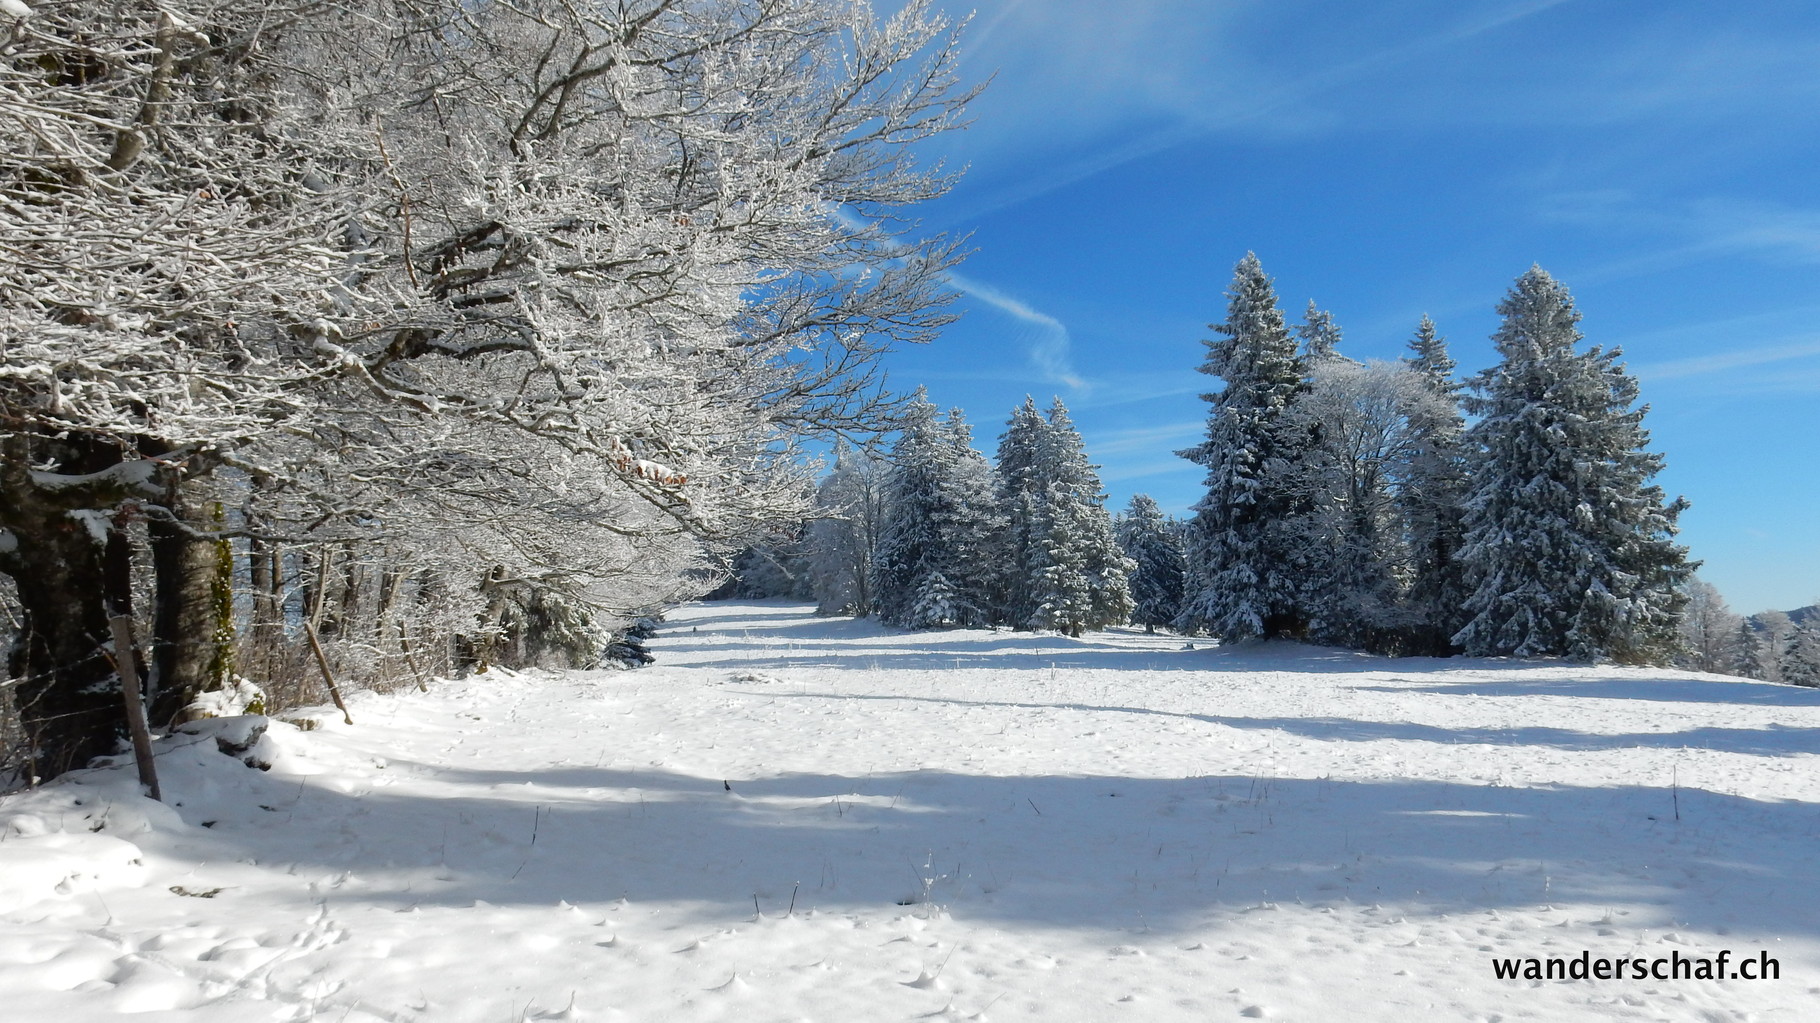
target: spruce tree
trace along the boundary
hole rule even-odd
[[[1133,495],[1126,512],[1115,523],[1116,534],[1125,554],[1133,563],[1130,584],[1134,607],[1131,620],[1153,633],[1157,626],[1168,626],[1173,623],[1182,606],[1186,561],[1181,530],[1166,518],[1155,500],[1144,494]]]
[[[948,553],[940,524],[947,495],[944,478],[948,444],[935,407],[920,388],[906,407],[899,434],[890,456],[891,466],[886,479],[883,525],[873,564],[874,604],[881,621],[911,628],[935,623],[917,617],[919,608],[925,606],[931,575],[944,574],[948,566]]]
[[[1088,462],[1083,443],[1059,397],[1045,416],[1029,398],[1013,413],[999,450],[998,476],[1000,503],[1006,518],[1006,579],[1002,587],[1004,620],[1016,627],[1053,629],[1073,635],[1129,620],[1131,605],[1128,577],[1131,566],[1114,534],[1094,467]]]
[[[1032,586],[1040,567],[1038,538],[1044,530],[1045,484],[1038,465],[1050,426],[1028,395],[1022,404],[1013,410],[997,450],[995,474],[998,505],[1004,517],[1004,569],[995,601],[996,619],[1017,628],[1026,628],[1040,602]]]
[[[1740,618],[1733,648],[1733,662],[1724,670],[1729,674],[1766,681],[1770,675],[1764,664],[1762,637],[1750,618]]]
[[[1095,467],[1089,463],[1083,442],[1059,397],[1054,399],[1045,419],[1048,425],[1039,465],[1046,480],[1047,532],[1035,624],[1079,637],[1084,631],[1128,622],[1133,608],[1128,580],[1132,565],[1117,542]]]
[[[1791,626],[1777,653],[1777,658],[1780,678],[1783,683],[1807,687],[1820,687],[1820,619],[1810,617]]]
[[[886,480],[883,524],[873,563],[874,599],[881,621],[910,628],[980,624],[987,618],[983,585],[991,566],[986,544],[997,530],[984,459],[970,447],[970,436],[957,409],[943,420],[920,388],[908,406],[891,457],[892,466]]]
[[[1307,621],[1296,605],[1301,570],[1279,527],[1307,510],[1298,506],[1293,479],[1308,438],[1285,427],[1283,414],[1303,387],[1302,366],[1273,289],[1255,254],[1248,253],[1235,268],[1226,319],[1211,328],[1220,336],[1204,342],[1208,350],[1200,371],[1224,380],[1224,389],[1203,396],[1211,405],[1206,441],[1179,454],[1207,469],[1207,494],[1195,506],[1189,528],[1187,595],[1176,624],[1185,630],[1210,632],[1224,640],[1300,634]]]
[[[1305,311],[1303,322],[1296,327],[1296,333],[1301,343],[1301,356],[1305,366],[1312,367],[1324,361],[1345,358],[1337,350],[1343,334],[1329,311],[1319,309],[1311,298]]]
[[[1464,539],[1464,502],[1467,489],[1463,417],[1460,410],[1461,384],[1454,379],[1455,363],[1431,319],[1424,314],[1409,345],[1412,355],[1404,360],[1434,400],[1412,407],[1409,419],[1412,455],[1399,497],[1408,535],[1410,556],[1408,602],[1419,623],[1412,628],[1411,650],[1442,657],[1452,652],[1452,637],[1466,622],[1461,609],[1468,594],[1457,555]]]
[[[953,408],[942,426],[949,461],[943,483],[947,497],[941,519],[950,564],[943,578],[952,592],[949,598],[952,612],[945,620],[964,626],[984,626],[994,619],[995,595],[1000,588],[1003,571],[1005,521],[995,497],[993,466],[972,444],[971,430],[959,408]]]
[[[1476,379],[1470,409],[1483,417],[1469,431],[1472,485],[1466,502],[1465,539],[1460,555],[1472,591],[1464,606],[1470,620],[1453,639],[1471,655],[1564,656],[1582,660],[1661,661],[1675,652],[1684,578],[1694,567],[1672,539],[1684,501],[1665,502],[1660,488],[1650,482],[1662,467],[1662,455],[1646,451],[1645,407],[1633,408],[1638,387],[1617,362],[1617,350],[1577,352],[1579,315],[1567,290],[1539,267],[1529,269],[1497,308],[1504,322],[1493,338],[1503,362]]]

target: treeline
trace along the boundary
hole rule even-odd
[[[1013,412],[991,462],[973,446],[971,430],[959,408],[943,414],[919,391],[909,405],[888,458],[862,448],[842,446],[815,496],[815,517],[798,532],[743,555],[728,594],[813,598],[823,613],[869,615],[901,627],[990,626],[1056,630],[1071,635],[1128,621],[1133,609],[1129,579],[1134,567],[1116,538],[1095,470],[1059,398],[1044,412],[1029,398]]]
[[[1287,636],[1395,654],[1548,656],[1658,664],[1677,654],[1685,583],[1694,567],[1673,539],[1684,500],[1667,501],[1653,481],[1663,456],[1649,452],[1635,385],[1612,348],[1579,349],[1578,314],[1568,290],[1537,266],[1522,275],[1499,305],[1498,364],[1462,383],[1436,326],[1424,317],[1400,362],[1361,364],[1344,357],[1333,318],[1310,303],[1304,321],[1291,331],[1258,259],[1249,253],[1235,269],[1227,311],[1201,370],[1226,382],[1211,401],[1206,440],[1182,454],[1207,469],[1207,490],[1188,526],[1186,593],[1176,625],[1226,638]]]
[[[1692,669],[1747,677],[1810,687],[1820,687],[1820,615],[1813,606],[1787,613],[1773,610],[1746,617],[1733,613],[1717,589],[1701,579],[1692,579],[1686,588],[1689,600],[1682,619],[1681,633],[1683,648],[1675,663]]]
[[[953,240],[909,236],[907,209],[948,189],[953,175],[912,159],[915,143],[953,127],[974,91],[957,82],[955,33],[920,0],[883,19],[852,0],[564,0],[299,3],[292,0],[28,3],[0,16],[0,623],[12,638],[3,686],[18,744],[0,752],[27,777],[47,777],[114,750],[125,720],[118,669],[135,663],[157,728],[255,677],[271,705],[315,698],[326,673],[360,685],[488,664],[591,663],[630,620],[713,585],[718,559],[782,519],[801,519],[811,483],[795,445],[801,436],[883,428],[891,411],[873,375],[888,344],[931,339],[948,320],[943,272],[959,260]]]
[[[1218,378],[1204,441],[1180,455],[1206,468],[1206,493],[1183,524],[1166,521],[1154,501],[1140,494],[1113,527],[1099,507],[1098,485],[1059,400],[1044,417],[1028,402],[1013,415],[992,468],[972,448],[958,410],[943,420],[924,402],[887,460],[845,449],[818,493],[819,516],[797,539],[748,556],[748,591],[813,596],[825,612],[869,613],[904,626],[995,624],[1069,631],[1129,621],[1222,639],[1291,638],[1397,655],[1547,656],[1659,664],[1681,655],[1693,565],[1673,539],[1684,501],[1668,501],[1653,481],[1663,457],[1648,450],[1636,388],[1612,349],[1580,349],[1579,315],[1567,290],[1538,267],[1520,277],[1499,307],[1498,366],[1463,381],[1435,324],[1424,316],[1399,361],[1362,363],[1346,357],[1334,318],[1311,302],[1301,322],[1291,327],[1256,256],[1240,261],[1201,371]]]

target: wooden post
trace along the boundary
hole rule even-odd
[[[162,801],[160,789],[156,776],[149,729],[135,658],[129,617],[115,614],[110,620],[114,642],[114,663],[122,684],[123,695],[139,779],[152,799]]]
[[[332,674],[325,654],[320,644],[314,625],[306,619],[304,626],[309,643],[334,703],[343,714],[346,724],[353,725],[350,714]]]

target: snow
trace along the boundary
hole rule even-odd
[[[1561,1019],[1794,1020],[1820,995],[1820,891],[1813,852],[1820,829],[1820,691],[1670,671],[1482,660],[1389,660],[1285,643],[1221,649],[1122,629],[1083,638],[962,630],[912,634],[768,603],[688,606],[660,628],[648,670],[527,676],[498,671],[416,692],[355,697],[353,727],[329,711],[306,716],[313,729],[241,717],[193,722],[158,744],[166,807],[136,796],[129,759],[0,800],[0,1001],[7,1019],[190,1021],[879,1020]],[[1512,981],[1493,978],[1490,957],[1601,956],[1775,956],[1780,980]]]

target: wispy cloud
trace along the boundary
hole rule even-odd
[[[1735,370],[1767,366],[1820,356],[1820,335],[1804,339],[1687,358],[1662,361],[1629,367],[1636,376],[1653,380],[1666,380],[1690,377],[1707,377]],[[1785,370],[1777,370],[1776,377],[1785,376]]]
[[[1790,257],[1802,262],[1820,262],[1820,210],[1719,196],[1672,202],[1615,189],[1556,192],[1542,197],[1537,212],[1552,221],[1609,230],[1672,236],[1682,240],[1684,253],[1701,255],[1753,251]]]
[[[1113,8],[1092,0],[1047,0],[1039,5],[1007,0],[974,25],[968,60],[978,73],[998,75],[975,109],[979,120],[960,142],[979,189],[961,203],[974,216],[1004,209],[1206,135],[1238,130],[1274,136],[1309,134],[1357,122],[1355,85],[1550,10],[1572,0],[1471,3],[1434,10],[1418,2],[1401,11],[1363,10],[1303,39],[1297,62],[1263,60],[1259,55],[1280,50],[1271,35],[1281,26],[1273,0],[1235,0],[1215,5],[1199,0],[1130,0]],[[1371,119],[1402,116],[1405,110],[1446,106],[1431,102],[1371,104]]]
[[[1025,345],[1027,358],[1045,382],[1061,384],[1076,390],[1085,390],[1089,386],[1075,371],[1072,364],[1072,341],[1067,326],[1060,320],[1031,306],[1027,303],[994,287],[951,271],[947,277],[956,288],[1026,325]]]
[[[1091,451],[1096,458],[1105,456],[1139,454],[1146,452],[1172,452],[1196,444],[1205,428],[1205,422],[1200,420],[1186,420],[1166,424],[1110,431],[1098,433],[1092,438]]]

